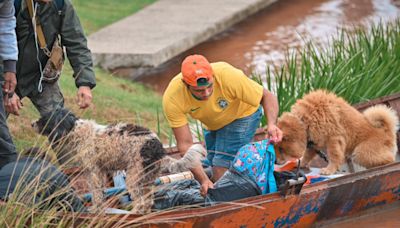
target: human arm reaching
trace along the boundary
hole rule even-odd
[[[176,139],[178,149],[182,156],[193,144],[193,141],[191,132],[188,124],[185,125],[177,128],[172,128]],[[203,196],[206,195],[209,188],[213,188],[213,184],[206,174],[201,164],[200,164],[191,169],[191,170],[196,180],[201,184],[201,188],[200,191]]]

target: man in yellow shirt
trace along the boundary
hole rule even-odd
[[[250,79],[240,70],[224,62],[209,63],[205,57],[200,55],[190,55],[182,62],[181,73],[174,77],[171,81],[163,96],[163,107],[165,115],[176,138],[178,150],[184,154],[193,143],[193,138],[188,124],[187,115],[202,122],[205,128],[203,131],[208,154],[206,162],[212,166],[212,181],[217,181],[231,165],[238,150],[244,145],[250,142],[259,126],[263,108],[268,121],[267,130],[270,139],[275,142],[281,141],[283,132],[275,125],[279,110],[277,98],[270,92],[254,81]],[[202,185],[202,194],[206,194],[208,188],[213,187],[213,183],[208,179],[202,167],[191,169],[195,177]]]

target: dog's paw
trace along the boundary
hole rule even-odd
[[[323,175],[331,175],[335,173],[336,171],[337,170],[327,167],[326,168],[322,168],[320,171],[320,174]]]

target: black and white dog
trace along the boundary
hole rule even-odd
[[[144,127],[131,124],[121,123],[113,124],[105,126],[98,124],[92,120],[79,119],[67,109],[61,108],[46,116],[45,115],[31,125],[40,134],[47,136],[53,147],[61,164],[66,164],[72,162],[77,162],[83,168],[89,182],[91,190],[93,193],[93,204],[98,207],[103,200],[103,192],[105,175],[121,170],[126,170],[126,181],[127,189],[133,201],[133,213],[146,213],[150,212],[153,201],[153,194],[150,186],[159,175],[161,171],[168,171],[172,173],[187,171],[188,169],[200,164],[201,160],[205,157],[206,152],[203,146],[196,144],[191,147],[181,159],[177,160],[168,156],[156,134]]]

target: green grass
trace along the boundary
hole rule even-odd
[[[81,23],[85,29],[86,34],[90,34],[97,30],[134,13],[146,6],[156,1],[157,0],[118,0],[114,1],[106,0],[72,0],[72,2],[79,15]]]
[[[267,69],[266,81],[268,88],[277,94],[280,105],[280,113],[290,110],[295,101],[310,91],[317,89],[326,89],[335,93],[344,98],[352,104],[395,93],[400,91],[400,19],[394,22],[386,25],[380,24],[373,26],[367,31],[361,29],[357,29],[350,31],[339,31],[337,38],[332,39],[328,48],[323,48],[310,43],[304,48],[293,54],[287,56],[286,63],[281,66],[271,67]],[[257,81],[263,81],[260,76],[256,76]]]
[[[72,70],[67,64],[60,81],[60,86],[65,98],[65,106],[82,118],[93,119],[100,123],[106,124],[116,122],[124,122],[141,124],[159,133],[162,138],[167,138],[168,127],[165,119],[161,112],[162,102],[161,96],[150,89],[140,84],[116,77],[100,69],[96,69],[96,73],[97,85],[93,91],[93,106],[87,110],[82,110],[78,108],[75,99],[77,90],[72,77]],[[30,122],[38,118],[39,114],[27,98],[23,99],[24,106],[20,117],[10,116],[8,123],[16,145],[19,151],[25,148],[33,146],[41,146],[45,141],[44,137],[40,137],[30,128]]]

